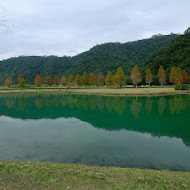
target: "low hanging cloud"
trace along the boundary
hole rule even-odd
[[[1,0],[0,3],[6,10],[1,8],[0,15],[7,15],[7,20],[6,25],[9,27],[0,27],[1,46],[0,47],[0,60],[14,56],[25,55],[56,55],[60,56],[69,55],[75,55],[87,50],[97,44],[109,42],[124,42],[147,38],[157,33],[168,34],[172,32],[175,33],[182,33],[189,27],[190,13],[189,15],[190,0],[185,0],[181,1],[175,0],[158,0],[154,1],[148,0],[141,1],[137,0],[96,0],[92,1],[86,0],[34,0],[30,1],[22,0]]]

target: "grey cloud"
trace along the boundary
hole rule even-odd
[[[15,25],[9,29],[0,27],[1,44],[0,51],[0,59],[8,58],[12,56],[27,55],[52,55],[52,54],[60,56],[67,55],[74,55],[88,49],[97,44],[108,42],[125,42],[149,37],[154,34],[160,33],[167,34],[171,32],[178,33],[182,33],[189,25],[190,16],[189,11],[190,4],[189,0],[183,0],[183,2],[176,0],[159,0],[155,1],[147,0],[142,1],[138,0],[96,0],[92,1],[86,0],[34,0],[30,1],[22,0],[2,0],[2,4],[6,8],[7,12],[8,25]]]

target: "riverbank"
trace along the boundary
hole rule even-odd
[[[120,88],[116,89],[112,88],[69,88],[44,88],[36,89],[38,88],[24,89],[3,89],[5,88],[0,89],[0,94],[20,93],[63,93],[82,94],[102,95],[115,95],[130,96],[134,96],[153,95],[166,95],[185,94],[190,94],[190,90],[188,91],[178,91],[176,90],[172,87],[162,87],[164,88],[158,87],[153,87],[147,88],[143,87],[145,88]]]
[[[144,169],[131,169],[125,168],[103,167],[98,167],[82,165],[65,164],[45,163],[23,162],[18,162],[0,161],[0,190],[4,190],[37,189],[55,190],[70,189],[75,189],[79,190],[84,189],[121,189],[173,189],[190,189],[190,172],[172,172],[165,170],[160,171]]]

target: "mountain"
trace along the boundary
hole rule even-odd
[[[92,48],[88,51],[80,54],[76,56],[72,57],[40,56],[22,56],[15,58],[11,58],[6,60],[0,61],[0,84],[3,84],[6,77],[11,76],[15,82],[17,82],[17,78],[20,73],[24,75],[27,83],[32,84],[37,73],[45,78],[48,74],[52,77],[56,75],[60,78],[63,74],[67,76],[70,74],[81,74],[85,71],[90,72],[95,72],[96,74],[101,71],[105,74],[109,71],[115,72],[118,66],[122,66],[127,74],[129,74],[133,66],[137,64],[142,68],[145,62],[155,53],[161,48],[167,46],[178,36],[174,34],[170,35],[156,35],[151,38],[132,42],[122,43],[108,43],[96,46]]]
[[[145,68],[151,68],[151,70],[155,73],[157,73],[159,66],[162,65],[165,69],[168,76],[172,66],[177,66],[181,68],[181,70],[185,69],[189,74],[190,72],[190,27],[184,34],[177,37],[168,45],[164,47],[159,50],[148,59],[145,63]]]

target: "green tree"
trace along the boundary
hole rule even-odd
[[[141,71],[140,73],[139,69],[137,65],[135,66],[134,66],[131,72],[131,76],[130,76],[133,83],[136,87],[137,89],[137,85],[142,81],[141,76]]]
[[[89,84],[89,78],[87,72],[84,72],[82,78],[82,84],[85,85],[85,86]]]
[[[159,82],[161,85],[162,87],[165,83],[166,85],[166,74],[164,69],[163,66],[160,66],[159,70],[158,71],[158,78]]]
[[[78,86],[82,84],[82,80],[80,75],[78,73],[75,77],[75,82]]]
[[[105,80],[106,86],[112,86],[113,84],[113,76],[111,72],[109,71],[107,75]]]
[[[25,85],[25,80],[23,75],[21,74],[19,74],[18,79],[18,85],[23,88]]]

